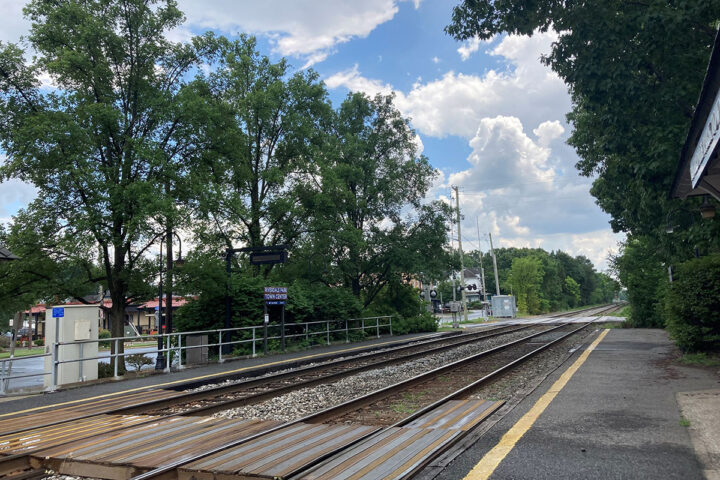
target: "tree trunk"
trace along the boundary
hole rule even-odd
[[[112,337],[124,337],[125,305],[125,296],[124,292],[111,292],[112,304],[110,311],[110,329]],[[111,367],[114,367],[116,359],[118,363],[117,371],[119,375],[125,374],[125,364],[124,357],[111,357]],[[124,353],[124,342],[120,340],[111,342],[111,354],[119,354]],[[117,352],[116,350],[117,343]]]

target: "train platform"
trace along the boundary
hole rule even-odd
[[[720,479],[720,382],[718,369],[686,366],[678,362],[678,353],[664,330],[610,329],[600,334],[592,344],[580,349],[483,435],[461,450],[460,446],[434,462],[418,477],[427,480],[432,478],[476,480],[581,478],[586,479]]]
[[[328,346],[320,346],[306,350],[229,360],[221,364],[209,364],[167,373],[148,374],[147,376],[117,380],[109,379],[99,382],[91,382],[69,386],[55,392],[3,397],[0,401],[0,415],[31,409],[40,409],[46,406],[55,406],[92,398],[103,399],[125,392],[134,392],[155,387],[168,388],[187,382],[208,380],[228,374],[253,375],[261,374],[270,369],[290,368],[296,365],[323,361],[331,357],[356,354],[362,350],[383,348],[442,335],[453,335],[453,331],[441,333],[423,333],[392,336],[383,336],[359,342],[336,344]]]

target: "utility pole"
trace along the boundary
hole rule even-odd
[[[498,274],[496,257],[493,246],[491,233],[489,233],[489,238],[492,258],[493,258],[494,273],[496,286],[496,293],[498,296],[500,295],[499,282]]]
[[[466,293],[465,289],[466,287],[464,275],[464,266],[463,253],[461,239],[461,222],[459,198],[459,191],[457,186],[451,187],[455,190],[456,198],[456,204],[457,206],[456,215],[458,226],[458,247],[460,256],[461,264],[460,280],[461,286],[461,296],[464,313],[464,318],[467,323],[468,319],[467,304],[466,297]]]
[[[476,217],[476,223],[478,238],[478,250],[480,257],[480,263],[481,277],[483,297],[484,302],[487,302],[487,298],[485,278],[484,270],[483,265],[483,256],[482,251],[480,247],[481,243],[480,231],[479,226],[479,219],[480,218]]]
[[[455,271],[453,270],[451,274],[452,286],[452,298],[454,303],[456,300],[456,292],[455,275]],[[451,254],[453,250],[454,250],[452,241],[454,232],[454,230],[452,222],[450,222],[451,233],[450,242]]]

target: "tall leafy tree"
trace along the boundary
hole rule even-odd
[[[316,73],[309,71],[292,73],[285,58],[276,63],[258,52],[255,38],[244,36],[234,42],[223,38],[213,39],[217,50],[216,69],[199,85],[210,114],[197,119],[199,128],[206,132],[208,150],[197,173],[201,179],[198,183],[199,212],[203,220],[201,236],[213,243],[229,246],[238,240],[246,246],[253,247],[277,244],[293,244],[306,229],[297,187],[304,183],[308,165],[321,146],[323,131],[321,127],[331,111],[326,90]]]
[[[509,281],[513,288],[513,292],[517,299],[517,307],[520,312],[534,314],[541,313],[541,287],[544,273],[541,260],[534,256],[529,256],[525,257],[518,257],[513,259],[509,277]]]
[[[147,284],[144,255],[161,230],[155,220],[169,216],[173,202],[159,186],[166,184],[169,176],[176,175],[187,158],[190,146],[177,134],[183,124],[183,109],[178,108],[178,95],[183,85],[183,78],[199,60],[193,45],[175,44],[164,38],[165,31],[177,27],[184,18],[173,1],[123,0],[33,0],[25,7],[25,15],[33,22],[28,40],[37,57],[28,64],[21,49],[12,44],[0,46],[0,142],[9,159],[0,171],[3,178],[18,178],[36,185],[39,198],[27,209],[39,224],[52,226],[47,239],[58,255],[85,266],[87,282],[107,284],[113,302],[110,315],[113,336],[123,336],[124,311],[129,299],[144,292]],[[52,86],[42,86],[40,79],[44,72],[54,81]],[[97,271],[88,267],[92,264],[101,265]]]
[[[313,212],[313,245],[329,258],[338,281],[351,290],[367,307],[384,287],[404,275],[423,274],[430,278],[439,278],[441,272],[447,270],[449,259],[444,249],[447,239],[447,220],[450,216],[449,206],[437,202],[423,205],[422,200],[436,174],[425,157],[418,154],[414,133],[406,120],[394,106],[392,96],[379,95],[373,98],[356,93],[348,95],[335,114],[322,156],[308,176],[307,193],[308,210]]]

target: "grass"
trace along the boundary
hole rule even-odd
[[[616,312],[608,313],[607,316],[624,317],[629,317],[630,313],[630,306],[628,305],[617,311]]]
[[[395,413],[406,414],[412,413],[418,409],[419,405],[419,401],[424,395],[424,391],[416,394],[404,393],[402,400],[392,405],[391,408]]]
[[[679,424],[684,427],[689,427],[690,425],[690,421],[683,417],[680,418]]]
[[[447,332],[456,331],[459,329],[455,329],[450,326],[440,326],[442,327],[438,327],[437,332]]]
[[[16,347],[14,354],[15,357],[22,357],[32,355],[37,355],[45,353],[44,347],[38,347],[30,349],[25,348],[21,347]],[[8,351],[6,352],[0,352],[0,359],[10,358],[10,352]]]
[[[693,365],[711,367],[720,366],[720,356],[717,354],[714,355],[705,353],[686,353],[681,357],[681,362],[688,365]]]

